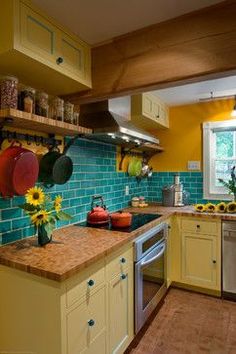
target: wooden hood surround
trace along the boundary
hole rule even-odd
[[[70,96],[70,100],[77,104],[128,94],[193,82],[199,81],[203,79],[215,78],[235,74],[236,70],[236,1],[228,0],[215,5],[205,8],[171,20],[136,31],[120,37],[116,37],[108,43],[92,48],[92,79],[93,89],[82,94],[80,93]]]

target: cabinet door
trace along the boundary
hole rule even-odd
[[[159,122],[160,116],[160,104],[155,100],[153,100],[152,105],[152,115],[153,119],[157,121],[158,122]]]
[[[218,264],[220,261],[217,255],[217,237],[213,236],[195,234],[191,233],[182,233],[182,280],[189,284],[211,289],[219,289],[219,280],[220,274]]]
[[[169,123],[168,110],[164,105],[160,105],[160,109],[159,118],[158,122],[164,127],[168,128],[169,127]]]
[[[143,94],[142,99],[142,114],[147,117],[152,118],[152,107],[153,101],[152,103],[152,98],[151,96],[147,94]]]
[[[81,78],[85,78],[86,76],[86,69],[88,62],[88,54],[86,48],[78,41],[73,40],[71,37],[64,33],[61,33],[60,38],[60,51],[63,62],[62,62],[61,66],[65,69],[71,72],[71,74],[79,76]]]
[[[75,307],[67,313],[66,320],[67,336],[67,354],[71,354],[92,353],[95,347],[97,354],[105,354],[105,349],[106,345],[105,340],[105,287],[102,287],[87,300]]]
[[[55,57],[56,39],[56,28],[48,21],[46,19],[35,12],[29,7],[22,3],[21,2],[20,13],[20,45],[29,52],[28,55],[32,56],[36,56],[36,60],[42,61],[44,58],[48,61],[52,62],[56,65]]]
[[[133,337],[133,323],[134,319],[133,306],[133,269],[129,268],[126,272],[117,275],[109,282],[108,289],[108,311],[109,321],[108,319],[109,327],[108,335],[109,345],[109,353],[120,354],[124,352],[124,351],[131,341]]]

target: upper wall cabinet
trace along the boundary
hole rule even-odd
[[[135,125],[139,126],[144,129],[148,130],[152,130],[160,128],[169,128],[169,114],[167,105],[163,102],[156,96],[152,94],[146,93],[142,93],[144,94],[139,94],[132,96],[131,101],[131,119],[135,124]]]
[[[74,35],[65,30],[53,20],[37,9],[27,0],[1,0],[0,5],[0,74],[14,74],[23,82],[32,86],[46,90],[52,94],[62,95],[84,90],[91,88],[91,55],[89,46]]]

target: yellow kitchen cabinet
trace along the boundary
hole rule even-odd
[[[68,94],[74,92],[91,88],[91,66],[90,49],[88,45],[82,41],[76,36],[63,28],[52,19],[38,9],[34,7],[29,0],[1,0],[0,6],[0,74],[6,74],[10,73],[15,75],[23,82],[37,88],[42,88],[52,94]]]
[[[0,293],[0,352],[50,354],[99,354],[122,353],[133,338],[133,269],[131,261],[133,254],[133,246],[130,244],[99,261],[63,282],[58,282],[36,276],[28,273],[4,266],[0,266],[0,282],[3,289]],[[118,271],[117,264],[121,265]]]
[[[179,223],[181,235],[181,282],[189,285],[211,290],[220,293],[221,283],[221,224],[220,220],[212,219],[193,218],[189,217],[190,218],[180,218]]]
[[[190,233],[182,232],[182,281],[187,283],[193,285],[209,289],[220,290],[220,271],[218,263],[220,264],[220,259],[218,255],[218,248],[217,236]]]
[[[182,217],[176,216],[172,218],[171,227],[171,244],[170,275],[172,284],[176,286],[216,295],[220,295],[221,283],[221,223],[219,220],[194,217]]]
[[[171,217],[165,221],[168,225],[167,244],[167,256],[165,261],[166,263],[164,268],[165,270],[165,275],[167,287],[168,289],[171,284],[172,280],[172,239],[174,235],[173,234],[174,225],[173,220],[175,218]]]
[[[131,119],[135,124],[143,129],[150,130],[161,128],[169,128],[169,122],[168,109],[167,105],[163,102],[156,96],[152,94],[148,93],[144,93],[142,94],[136,94],[131,97]]]
[[[171,228],[170,230],[169,228],[168,248],[168,252],[167,257],[168,260],[167,279],[172,282],[180,282],[181,276],[181,234],[179,226],[179,217],[173,216],[172,215],[171,221],[169,224]]]
[[[106,354],[106,336],[105,338],[106,330],[105,310],[106,302],[106,296],[105,285],[95,291],[88,301],[87,299],[80,304],[77,305],[67,312],[66,317],[66,327],[67,349],[66,353],[70,354],[87,353],[92,353],[95,348],[96,353]]]
[[[117,354],[122,354],[132,340],[134,335],[134,304],[133,299],[134,295],[133,276],[133,249],[129,248],[128,250],[115,256],[113,260],[108,263],[107,268],[107,274],[109,274],[108,289],[108,332],[107,330],[108,353]],[[118,268],[113,267],[117,263]]]

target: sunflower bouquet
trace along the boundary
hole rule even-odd
[[[40,187],[33,187],[28,190],[25,196],[26,203],[20,206],[30,218],[38,234],[38,240],[40,245],[50,242],[52,233],[56,225],[56,221],[61,220],[70,220],[71,216],[61,210],[62,206],[62,198],[60,195],[56,196],[54,200],[48,195],[46,195]],[[42,235],[41,240],[39,239]]]

